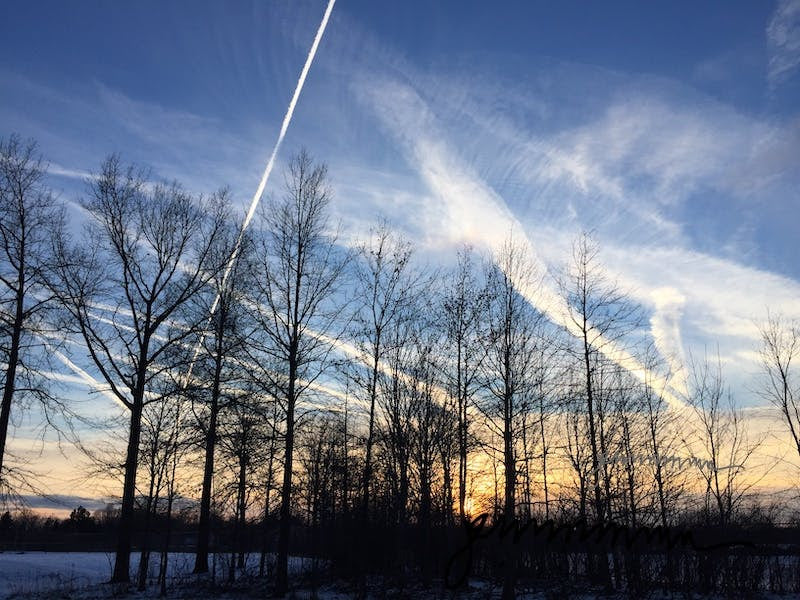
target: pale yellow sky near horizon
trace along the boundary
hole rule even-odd
[[[98,501],[112,500],[121,493],[121,482],[94,475],[88,459],[78,448],[66,443],[60,447],[55,442],[27,439],[13,439],[9,447],[17,458],[29,461],[26,467],[38,473],[35,484],[49,494],[94,499]],[[800,487],[800,461],[789,442],[788,431],[777,418],[777,413],[772,407],[756,409],[747,409],[746,413],[748,438],[752,441],[763,438],[761,445],[747,465],[743,480],[754,485],[763,498],[768,499],[776,495],[783,497],[783,492]],[[488,497],[493,495],[494,480],[491,471],[491,461],[485,453],[477,452],[470,457],[470,472],[473,476],[470,504],[476,508],[487,505]],[[557,454],[551,461],[548,476],[553,490],[558,489],[562,477],[568,476],[569,468]],[[60,509],[39,508],[34,511],[43,515],[57,514],[61,518],[67,517],[72,507]],[[199,473],[192,467],[183,469],[185,477],[199,479]],[[538,482],[533,493],[541,495],[541,486]],[[537,473],[537,481],[541,482],[541,474]],[[687,471],[691,476],[692,468],[688,466]]]

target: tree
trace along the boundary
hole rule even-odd
[[[246,308],[246,293],[252,283],[252,266],[251,262],[252,240],[247,236],[239,237],[240,225],[234,222],[227,225],[212,251],[219,261],[230,261],[230,270],[219,271],[213,278],[213,285],[197,296],[198,321],[208,317],[208,327],[202,331],[196,349],[199,353],[192,369],[198,375],[192,396],[201,406],[202,414],[197,420],[204,448],[204,463],[194,573],[208,573],[211,496],[218,423],[220,415],[235,398],[232,388],[244,380],[243,364],[234,358],[246,352],[246,343],[252,331],[251,319]]]
[[[550,506],[551,502],[548,472],[548,459],[553,449],[553,441],[550,436],[552,417],[557,407],[556,399],[558,382],[564,375],[560,367],[558,339],[555,332],[548,333],[543,331],[538,345],[534,369],[535,374],[534,387],[535,408],[538,414],[538,434],[541,447],[541,467],[543,490],[543,500],[545,511],[545,519],[550,519]]]
[[[337,289],[349,258],[336,247],[336,238],[328,229],[328,209],[330,194],[327,184],[327,168],[323,165],[315,165],[307,152],[301,151],[290,163],[285,179],[286,189],[282,199],[270,203],[262,213],[263,233],[258,254],[259,272],[255,286],[258,294],[256,315],[263,338],[258,349],[266,365],[258,372],[263,376],[261,383],[266,392],[274,394],[281,403],[284,422],[284,457],[276,572],[276,593],[283,596],[288,588],[288,557],[292,493],[292,475],[297,403],[326,369],[329,355],[338,335],[336,325],[340,322]]]
[[[646,446],[654,460],[651,466],[657,504],[657,518],[663,528],[670,526],[676,510],[676,503],[683,493],[685,481],[680,468],[667,458],[677,455],[679,448],[678,444],[679,438],[678,433],[680,413],[670,409],[665,397],[669,377],[658,377],[659,365],[652,347],[648,347],[644,355],[643,363],[645,370],[640,391],[642,404],[644,409]]]
[[[719,358],[715,366],[707,358],[701,361],[692,360],[689,379],[690,389],[689,403],[694,417],[692,421],[695,425],[685,442],[688,450],[695,459],[695,463],[706,485],[706,517],[710,522],[712,513],[716,513],[716,523],[721,526],[728,525],[748,492],[764,477],[744,481],[743,474],[748,462],[763,440],[750,441],[743,412],[736,404],[730,390],[725,387]]]
[[[249,502],[249,488],[248,483],[260,445],[263,441],[261,426],[264,421],[263,412],[259,404],[259,394],[245,393],[238,394],[221,416],[219,427],[219,442],[223,465],[233,474],[230,489],[234,507],[233,516],[234,522],[233,541],[229,566],[228,582],[234,582],[236,567],[244,568],[244,547],[242,540],[246,523],[246,513]]]
[[[368,518],[373,469],[373,449],[375,442],[376,407],[382,363],[391,347],[388,340],[390,327],[398,327],[415,295],[420,282],[419,276],[410,272],[412,249],[409,243],[393,235],[385,223],[371,233],[369,241],[360,248],[355,281],[364,298],[353,319],[356,343],[361,355],[361,362],[367,366],[366,377],[357,376],[356,381],[367,394],[369,405],[368,428],[365,449],[365,459],[362,477],[362,511],[364,518]]]
[[[166,441],[163,461],[164,467],[164,493],[166,497],[166,508],[165,512],[166,528],[161,549],[158,579],[160,587],[159,597],[165,597],[167,592],[166,584],[170,545],[171,541],[174,502],[179,497],[180,483],[177,476],[178,468],[186,454],[190,451],[192,441],[184,436],[184,416],[188,402],[182,393],[174,404],[172,412],[173,422],[173,427]]]
[[[577,346],[568,347],[582,372],[583,382],[582,395],[585,401],[591,462],[591,473],[594,496],[595,519],[602,522],[609,509],[608,498],[604,502],[602,489],[600,456],[603,451],[601,438],[603,434],[602,411],[602,395],[598,395],[599,378],[604,372],[601,366],[605,359],[605,352],[624,341],[625,336],[632,332],[638,324],[638,312],[616,283],[607,278],[598,260],[599,248],[588,234],[584,233],[573,243],[572,258],[566,273],[559,282],[562,296],[565,301],[568,333],[577,338]]]
[[[150,538],[152,523],[158,512],[159,503],[168,479],[170,458],[173,449],[176,417],[180,400],[176,394],[157,403],[146,404],[142,414],[139,448],[140,455],[139,460],[146,476],[147,491],[143,494],[145,519],[138,571],[137,590],[145,591],[151,551]]]
[[[468,471],[468,457],[470,442],[470,408],[478,386],[481,364],[485,354],[485,346],[479,343],[486,300],[475,280],[474,267],[470,248],[459,249],[457,267],[451,278],[443,299],[443,311],[446,346],[450,354],[449,368],[445,369],[450,396],[454,398],[457,420],[458,468],[458,508],[460,520],[464,521]]]
[[[383,335],[387,350],[385,358],[384,376],[379,379],[378,407],[379,411],[376,420],[377,443],[379,454],[378,461],[383,463],[382,475],[388,497],[385,503],[391,524],[405,527],[408,523],[409,512],[408,508],[411,491],[411,423],[413,418],[411,392],[414,382],[414,376],[408,372],[415,366],[416,359],[413,344],[409,341],[414,338],[416,319],[405,313],[403,319],[384,330]],[[396,545],[403,545],[399,538]]]
[[[49,276],[51,289],[70,318],[73,333],[81,337],[91,360],[107,386],[107,391],[130,413],[122,501],[113,582],[128,582],[142,413],[146,405],[160,401],[175,390],[164,381],[186,371],[188,364],[183,344],[194,338],[200,324],[186,321],[184,311],[188,301],[207,285],[224,263],[215,263],[211,252],[227,214],[219,202],[194,199],[177,184],[147,183],[143,172],[132,167],[124,168],[118,157],[112,156],[104,162],[100,174],[89,182],[89,196],[81,203],[89,215],[85,236],[80,245],[69,243],[65,230],[55,239],[56,262]]]
[[[800,375],[795,365],[800,359],[800,322],[786,319],[778,315],[768,314],[766,322],[760,327],[761,339],[760,356],[764,381],[760,393],[780,411],[781,416],[788,429],[800,457]]]
[[[0,362],[3,366],[2,379],[2,399],[0,403],[0,483],[6,483],[7,477],[6,446],[12,406],[24,397],[34,398],[40,401],[48,421],[52,422],[51,411],[57,400],[47,392],[46,383],[40,375],[42,365],[50,354],[45,336],[51,337],[54,329],[47,323],[46,312],[50,306],[51,297],[43,287],[43,272],[50,259],[50,241],[54,225],[59,219],[59,211],[50,192],[43,183],[46,167],[34,141],[24,143],[15,135],[6,140],[0,140]]]
[[[542,317],[520,293],[521,286],[535,285],[535,273],[519,247],[509,239],[504,244],[495,264],[491,266],[487,275],[488,310],[485,318],[488,324],[488,330],[484,340],[486,355],[482,365],[486,396],[477,403],[491,431],[503,441],[499,452],[504,471],[504,516],[509,519],[515,518],[518,450],[517,441],[521,436],[521,420],[531,410],[532,374],[537,340],[535,334]]]
[[[438,373],[442,370],[436,357],[437,351],[436,328],[429,322],[422,321],[409,343],[413,350],[413,361],[408,370],[408,394],[411,419],[405,425],[410,431],[410,448],[411,462],[418,486],[419,505],[417,522],[420,533],[419,546],[419,556],[423,582],[428,583],[431,576],[431,537],[433,502],[433,486],[436,476],[437,457],[439,458],[439,442],[445,435],[444,427],[447,423],[438,382]],[[445,511],[452,513],[452,505],[441,507]]]
[[[81,505],[72,510],[69,517],[70,524],[79,532],[87,532],[94,528],[95,525],[94,520],[89,511]]]
[[[627,336],[639,325],[638,310],[616,283],[608,278],[598,259],[599,251],[598,244],[586,233],[582,233],[573,244],[571,262],[558,282],[565,307],[565,320],[567,332],[575,342],[567,345],[566,350],[572,357],[576,368],[581,374],[581,392],[584,402],[591,463],[590,480],[593,492],[594,517],[599,524],[611,517],[612,506],[610,469],[607,462],[600,458],[607,456],[610,445],[609,435],[613,436],[615,432],[606,422],[611,399],[607,388],[609,375],[619,368],[618,361]],[[611,583],[607,557],[600,554],[594,558],[599,568],[597,577],[609,588]]]
[[[488,332],[484,339],[486,357],[482,364],[486,393],[477,406],[483,414],[490,433],[501,440],[502,448],[494,448],[487,444],[502,464],[504,489],[502,518],[508,520],[515,520],[517,505],[516,489],[518,481],[519,442],[523,429],[521,425],[527,418],[532,406],[532,370],[537,342],[536,332],[543,317],[522,295],[520,290],[536,284],[536,274],[520,248],[509,238],[502,247],[495,263],[490,267],[487,277],[488,310],[486,317]],[[507,563],[503,589],[503,598],[513,598],[516,567],[512,555],[506,557]]]

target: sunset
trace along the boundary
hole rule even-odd
[[[775,597],[800,593],[800,269],[797,259],[800,175],[800,0],[719,3],[375,2],[355,0],[107,3],[10,0],[0,11],[0,500],[0,597],[350,598]]]

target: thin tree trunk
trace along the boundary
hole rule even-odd
[[[370,489],[372,474],[372,451],[374,440],[375,405],[376,405],[379,358],[380,332],[376,333],[376,341],[373,353],[372,367],[370,389],[370,407],[368,433],[366,444],[366,449],[364,473],[363,478],[363,487],[362,510],[364,519],[368,519],[369,509]]]
[[[467,432],[468,428],[467,415],[467,392],[465,383],[463,387],[466,388],[462,390],[462,380],[464,378],[462,360],[462,343],[460,339],[457,342],[457,379],[458,413],[459,462],[459,515],[461,523],[465,521],[465,516],[467,465]]]
[[[547,469],[547,460],[548,448],[546,440],[543,398],[540,395],[540,433],[542,444],[542,466],[543,484],[545,513],[545,518],[549,520],[549,495]]]
[[[170,490],[167,507],[166,517],[167,521],[164,542],[161,559],[159,578],[160,590],[160,596],[165,597],[167,593],[167,588],[166,584],[168,563],[168,556],[171,539],[172,521],[173,493]]]
[[[138,571],[138,583],[137,587],[138,591],[144,591],[146,588],[146,581],[149,568],[150,548],[150,537],[151,517],[154,510],[154,494],[155,478],[153,474],[155,470],[155,449],[154,447],[151,463],[151,479],[149,487],[146,507],[144,528],[142,545],[140,555],[140,559]]]
[[[215,367],[208,428],[205,442],[205,456],[198,529],[198,535],[195,559],[194,573],[207,573],[209,569],[208,560],[210,537],[210,512],[212,485],[214,465],[220,390],[220,378],[222,362],[219,350],[215,362]]]
[[[130,583],[130,558],[133,529],[135,490],[138,460],[138,454],[141,429],[141,420],[143,405],[140,394],[138,399],[135,398],[131,411],[130,430],[125,467],[124,483],[114,570],[112,577],[112,583]]]
[[[268,548],[268,522],[270,509],[271,493],[273,475],[276,437],[274,429],[276,416],[273,412],[273,433],[270,439],[270,446],[267,473],[267,481],[265,493],[265,500],[263,517],[262,538],[262,547],[259,565],[259,577],[265,576],[266,557]]]
[[[295,391],[296,365],[293,357],[290,363],[289,385],[287,408],[284,468],[280,512],[280,519],[278,541],[278,551],[276,571],[276,595],[282,597],[288,590],[288,555],[290,528],[292,474],[293,462]]]
[[[238,551],[237,566],[243,569],[245,565],[244,556],[244,546],[242,540],[242,536],[246,521],[246,482],[247,462],[243,455],[240,461],[240,468],[238,480],[237,499],[238,503],[237,510],[237,536],[236,547]]]
[[[19,360],[19,350],[24,318],[24,288],[22,278],[24,264],[21,259],[19,272],[15,311],[8,362],[6,371],[2,402],[0,409],[0,481],[2,481],[2,473],[7,435],[12,402],[15,389],[15,383],[16,371]]]

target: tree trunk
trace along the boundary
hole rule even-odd
[[[364,466],[362,509],[364,519],[367,519],[369,511],[369,504],[370,488],[372,473],[372,450],[374,439],[375,403],[376,405],[379,355],[380,333],[376,334],[376,343],[374,348],[370,390],[370,407],[368,433],[366,444],[365,467]]]
[[[127,448],[123,493],[114,570],[111,581],[113,583],[130,583],[130,559],[133,528],[135,495],[139,445],[141,430],[141,419],[143,407],[142,395],[135,399],[131,411],[129,440]]]
[[[146,508],[143,539],[140,555],[140,559],[138,571],[138,580],[137,591],[143,591],[146,589],[146,581],[149,568],[150,548],[150,536],[151,518],[152,514],[157,509],[154,505],[154,490],[155,478],[153,475],[156,449],[153,450],[153,460],[151,463],[151,479],[149,487]]]
[[[0,408],[0,481],[2,481],[2,472],[11,406],[15,389],[15,381],[16,371],[19,360],[19,350],[24,318],[24,289],[22,275],[24,262],[20,262],[20,266],[15,306],[15,314],[12,333],[2,401]]]
[[[165,597],[167,593],[166,579],[167,575],[169,546],[171,540],[172,518],[172,510],[174,493],[170,489],[166,514],[166,529],[163,548],[162,550],[159,576],[160,592],[160,597]]]
[[[597,443],[597,434],[594,419],[594,401],[592,381],[591,377],[590,352],[585,321],[584,323],[583,336],[584,350],[583,354],[586,379],[587,408],[590,434],[590,444],[592,455],[592,471],[594,488],[596,520],[600,524],[604,523],[604,513],[600,483],[599,461]],[[598,569],[598,576],[601,582],[607,587],[611,587],[611,576],[606,553],[602,551],[596,557]]]
[[[270,446],[267,473],[267,481],[265,493],[265,500],[263,517],[262,536],[262,547],[259,564],[259,577],[265,576],[266,556],[268,549],[268,523],[270,508],[271,492],[273,475],[276,437],[274,433],[275,420],[275,415],[273,412],[273,434],[270,440]]]
[[[198,528],[198,535],[195,560],[194,573],[207,573],[209,569],[208,564],[208,559],[210,536],[210,508],[216,441],[216,434],[219,408],[221,377],[223,362],[223,340],[226,332],[227,298],[220,297],[220,304],[215,325],[215,335],[214,372],[212,384],[209,424],[206,434],[205,457]]]
[[[467,389],[462,390],[462,380],[464,376],[462,366],[462,355],[461,340],[459,340],[457,350],[457,381],[458,411],[459,462],[459,513],[460,521],[464,523],[466,512],[465,508],[466,498],[467,456],[467,433],[468,429],[467,412]]]
[[[540,395],[540,433],[542,445],[542,466],[543,484],[545,513],[545,518],[549,520],[549,495],[547,469],[547,461],[548,447],[546,441],[545,423],[544,414],[543,398]]]
[[[244,546],[242,538],[246,521],[246,485],[247,461],[243,453],[240,463],[240,468],[238,480],[237,501],[237,536],[236,548],[238,552],[237,563],[237,567],[244,569],[245,564],[244,555]]]
[[[218,414],[219,390],[221,363],[218,359],[215,368],[215,375],[213,385],[211,403],[211,409],[205,447],[205,457],[198,528],[198,535],[195,560],[194,573],[205,573],[209,572],[208,560],[210,537],[210,510],[216,436]]]
[[[295,386],[296,372],[296,365],[293,357],[290,364],[289,385],[288,391],[284,467],[280,513],[280,519],[278,541],[278,552],[276,570],[276,593],[277,597],[283,597],[288,590],[288,555],[290,528],[292,473],[294,433]]]

